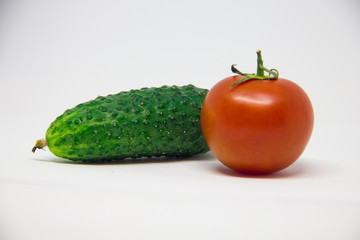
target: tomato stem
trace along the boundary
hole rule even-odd
[[[265,75],[265,73],[263,67],[263,61],[261,53],[261,50],[259,50],[255,53],[257,53],[257,73],[256,75],[260,77],[264,77]]]
[[[279,74],[278,70],[274,69],[268,69],[263,66],[263,61],[261,53],[261,49],[256,52],[257,54],[257,73],[251,73],[253,74],[239,72],[239,70],[234,67],[237,65],[233,64],[231,67],[232,72],[240,75],[245,76],[233,84],[230,88],[230,89],[239,84],[249,80],[274,80],[278,79],[279,75]],[[265,72],[269,74],[265,76]]]

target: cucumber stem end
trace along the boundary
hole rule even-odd
[[[32,152],[35,153],[36,149],[45,149],[43,148],[47,146],[47,141],[44,139],[39,139],[41,140],[37,140],[34,147],[32,148]]]

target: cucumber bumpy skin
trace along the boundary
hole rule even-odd
[[[49,126],[46,133],[46,139],[41,141],[33,149],[33,153],[37,148],[41,148],[47,145],[51,152],[57,156],[75,161],[96,162],[110,161],[128,158],[153,157],[186,157],[210,151],[201,132],[200,117],[201,107],[208,90],[199,88],[192,85],[185,86],[165,86],[126,91],[104,97],[100,96],[93,100],[78,105],[71,109],[67,110],[53,122]]]

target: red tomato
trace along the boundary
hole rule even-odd
[[[204,137],[211,151],[223,164],[236,171],[249,174],[264,174],[276,172],[289,166],[298,159],[306,147],[312,133],[314,118],[312,105],[306,93],[296,84],[288,80],[280,78],[273,80],[249,80],[231,88],[232,84],[245,76],[238,75],[226,78],[215,85],[209,92],[204,101],[201,113],[201,124]]]

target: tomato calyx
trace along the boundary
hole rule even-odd
[[[274,80],[278,79],[279,75],[279,71],[275,69],[268,69],[263,66],[263,61],[261,53],[261,50],[256,51],[257,55],[257,73],[244,73],[240,72],[236,67],[235,69],[236,64],[233,64],[231,67],[232,72],[240,75],[245,76],[233,84],[231,85],[230,89],[246,81],[251,80]],[[267,75],[264,75],[266,71]]]

